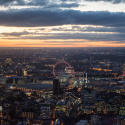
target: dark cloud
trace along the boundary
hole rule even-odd
[[[78,0],[62,0],[60,1],[67,2],[76,2]]]
[[[53,37],[50,33],[50,35],[48,34],[45,36],[41,36],[27,37],[24,38],[28,39],[64,39],[62,40],[66,39],[64,40],[73,39],[82,39],[94,41],[124,41],[125,39],[125,34],[107,34],[93,33],[70,33],[72,34],[68,33],[63,33],[57,34],[59,33],[55,34],[57,33],[53,34]]]
[[[92,1],[97,2],[102,1],[107,2],[111,2],[109,3],[115,4],[124,3],[125,1],[125,0],[55,0],[57,1],[51,0],[28,0],[30,1],[24,0],[0,0],[0,6],[44,6],[44,8],[47,4],[47,8],[51,8],[62,7],[70,7],[68,8],[73,7],[78,7],[78,3],[82,1],[85,1],[94,2]],[[66,2],[76,2],[74,3],[66,4],[68,3]],[[59,2],[57,3],[63,2],[59,5],[60,4],[55,4],[55,3]]]
[[[83,12],[75,10],[52,10],[34,9],[24,9],[20,10],[16,10],[0,11],[0,25],[5,26],[12,26],[23,27],[27,27],[46,26],[52,26],[68,24],[75,24],[80,25],[78,24],[85,25],[98,25],[116,27],[121,27],[125,26],[125,13],[123,12],[117,12],[99,11],[87,11]]]
[[[124,3],[125,1],[125,0],[113,0],[112,3],[115,4]]]
[[[21,35],[26,35],[30,34],[30,32],[24,31],[22,32],[17,32],[5,33],[1,33],[1,35],[3,35],[7,37],[13,36],[18,37],[23,36]]]
[[[62,0],[60,1],[67,2],[81,2],[86,1],[93,2],[97,2],[101,1],[106,2],[111,2],[109,3],[115,4],[124,3],[125,1],[125,0]]]
[[[28,6],[44,6],[48,4],[49,2],[49,0],[31,0],[25,4]]]
[[[63,27],[57,28],[52,28],[51,31],[68,31],[66,32],[70,31],[68,32],[72,31],[73,33],[75,31],[84,32],[82,33],[87,32],[101,32],[99,33],[104,32],[106,32],[104,33],[109,32],[113,33],[111,32],[116,33],[125,33],[125,27],[109,27],[111,28],[105,27],[100,27],[96,26],[98,27],[88,26],[84,27],[78,26],[72,26],[72,28],[70,29],[64,27],[63,29]],[[43,29],[41,28],[40,30],[47,30],[45,28]]]
[[[79,4],[77,3],[71,3],[69,4],[65,3],[57,4],[53,3],[51,4],[50,4],[44,7],[45,8],[51,8],[49,9],[56,8],[66,8],[79,7]]]
[[[0,6],[44,6],[48,4],[49,2],[49,0],[32,0],[28,1],[24,0],[0,0]]]
[[[64,8],[78,7],[79,5],[79,4],[75,2],[76,3],[71,3],[69,4],[65,2],[60,2],[62,3],[58,4],[54,2],[50,2],[50,0],[32,0],[28,1],[24,0],[0,0],[0,6],[40,6],[46,8],[61,8],[59,7]]]
[[[15,32],[15,36],[14,35],[12,32],[12,35],[11,34],[10,32],[9,35],[10,36],[14,36],[13,39],[12,37],[4,38],[5,39],[11,39],[9,40],[18,39],[25,39],[23,40],[29,39],[34,40],[32,39],[39,40],[37,39],[42,40],[57,39],[61,39],[66,40],[71,39],[73,40],[80,39],[92,41],[115,41],[123,43],[125,42],[125,34],[113,33],[115,34],[103,33],[104,34],[100,33],[53,33],[55,34],[49,33],[26,33],[30,35],[22,36],[19,35],[24,33],[19,32],[21,33],[16,34]],[[3,34],[6,36],[7,37],[7,34]],[[16,39],[15,37],[16,36]]]
[[[84,0],[87,1],[93,2],[93,1],[97,2],[101,1],[105,2],[109,2],[113,4],[125,3],[125,0]]]
[[[0,6],[5,6],[16,5],[20,5],[21,6],[26,4],[24,0],[0,0]]]

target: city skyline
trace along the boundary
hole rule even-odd
[[[7,48],[1,47],[0,52],[0,110],[0,125],[3,125],[3,123],[10,125],[73,125],[98,125],[111,125],[118,124],[125,125],[125,59],[125,51],[124,47],[116,48],[91,48],[59,48],[29,48],[17,47]]]
[[[125,0],[92,0],[94,1],[88,0],[44,0],[40,1],[36,0],[20,0],[18,1],[14,0],[6,1],[2,0],[0,3],[0,47],[125,47],[125,7],[124,9],[125,4]]]

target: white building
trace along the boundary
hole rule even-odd
[[[23,74],[24,72],[24,76],[27,76],[27,70],[24,70]]]

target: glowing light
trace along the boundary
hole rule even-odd
[[[56,66],[61,63],[65,63],[66,64],[70,67],[71,67],[71,65],[65,61],[61,61],[57,63],[56,63],[54,67],[53,68],[53,75],[56,76],[55,74],[55,70],[54,72]]]

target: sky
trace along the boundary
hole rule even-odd
[[[0,0],[0,47],[125,47],[125,0]]]

